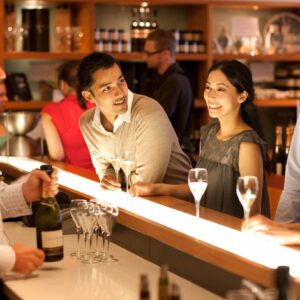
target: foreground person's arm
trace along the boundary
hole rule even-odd
[[[130,193],[134,196],[155,196],[159,195],[170,196],[178,198],[187,200],[189,198],[190,194],[190,190],[187,184],[173,184],[155,183],[151,183],[137,182],[131,186]]]
[[[248,222],[245,222],[244,227],[247,231],[254,232],[264,236],[268,239],[280,244],[287,245],[300,245],[300,223],[290,224],[279,224],[261,215],[253,216]]]
[[[38,170],[34,170],[27,176],[25,181],[20,183],[10,185],[0,182],[0,211],[4,217],[13,217],[32,213],[31,212],[30,203],[41,199],[42,187],[50,194],[54,195],[58,193],[57,176],[57,169],[54,170],[50,178],[45,172]],[[42,264],[44,260],[44,254],[41,250],[23,245],[17,244],[10,246],[3,232],[2,217],[0,215],[0,274],[4,274],[9,271],[11,271],[23,274],[29,274],[32,272]]]

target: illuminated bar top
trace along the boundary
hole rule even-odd
[[[132,229],[143,233],[181,251],[214,265],[225,270],[254,281],[264,286],[273,286],[274,269],[281,265],[289,266],[291,274],[296,280],[298,289],[300,276],[300,252],[294,249],[278,245],[265,240],[258,236],[238,231],[242,220],[207,209],[201,208],[200,214],[203,218],[198,219],[192,215],[194,208],[191,203],[168,197],[153,197],[149,200],[130,196],[123,192],[102,191],[98,182],[70,172],[59,168],[59,184],[62,186],[93,198],[108,199],[119,207],[120,211],[118,222]],[[42,162],[26,158],[0,157],[0,162],[8,164],[27,172],[39,167]],[[212,220],[207,220],[207,215]]]
[[[75,250],[76,246],[76,235],[64,235],[64,259],[58,262],[46,263],[29,277],[15,274],[8,274],[5,280],[5,291],[11,300],[64,300],[68,299],[73,300],[138,300],[139,284],[139,277],[141,273],[147,274],[149,281],[149,287],[151,299],[157,299],[158,288],[159,267],[136,255],[114,244],[111,245],[110,253],[119,259],[119,263],[115,265],[96,264],[90,265],[81,263],[70,257],[69,253]],[[187,300],[192,299],[221,300],[222,298],[170,272],[169,277],[170,282],[175,282],[180,288],[182,299]],[[11,242],[21,242],[28,245],[36,246],[35,229],[22,226],[21,223],[10,223],[4,223],[5,231]]]

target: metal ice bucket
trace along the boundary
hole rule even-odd
[[[39,114],[36,112],[2,112],[4,113],[0,113],[0,123],[8,130],[10,134],[17,135],[24,135],[32,130],[36,125],[39,118]]]

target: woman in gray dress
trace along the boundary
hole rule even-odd
[[[269,216],[269,204],[265,174],[265,169],[267,165],[266,144],[262,138],[260,130],[255,107],[253,103],[254,97],[254,90],[251,72],[245,65],[235,60],[218,62],[211,67],[208,74],[204,95],[210,117],[215,119],[211,124],[201,127],[200,157],[197,166],[208,169],[208,186],[200,205],[239,217],[243,218],[243,209],[236,194],[236,181],[238,177],[248,175],[257,176],[259,184],[259,190],[256,200],[251,209],[251,215],[259,213]],[[187,184],[176,185],[140,183],[132,186],[131,191],[132,195],[168,195],[186,199],[190,197],[191,193]]]

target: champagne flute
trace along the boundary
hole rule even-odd
[[[188,184],[191,191],[194,197],[195,201],[196,213],[196,217],[199,218],[200,216],[200,211],[199,213],[200,207],[200,201],[207,187],[208,182],[208,178],[207,171],[205,168],[194,168],[189,170],[188,179]]]
[[[132,158],[129,151],[125,151],[123,154],[123,156],[121,162],[121,167],[124,172],[126,180],[126,192],[128,193],[129,188],[129,184],[130,174],[134,171],[136,167],[136,163],[135,162]]]
[[[97,223],[98,213],[97,211],[96,213],[94,208],[96,205],[92,203],[88,203],[84,210],[82,217],[83,217],[83,221],[85,225],[85,230],[86,230],[89,243],[89,248],[88,252],[86,252],[84,259],[80,260],[84,263],[91,264],[95,263],[99,261],[94,258],[92,251],[92,241],[93,233]]]
[[[112,234],[113,228],[115,224],[116,218],[118,215],[118,208],[110,203],[106,203],[106,205],[104,209],[102,205],[102,214],[100,214],[100,221],[104,232],[103,233],[107,241],[107,246],[105,251],[104,252],[104,256],[101,260],[101,262],[107,263],[109,264],[118,262],[118,259],[109,254],[111,236]]]
[[[77,251],[75,252],[70,253],[70,255],[76,257],[78,260],[80,257],[80,232],[82,228],[81,227],[77,214],[80,207],[83,208],[87,205],[87,201],[83,199],[72,199],[70,205],[70,214],[74,223],[76,228],[77,238]]]
[[[115,171],[117,181],[119,178],[119,174],[121,167],[121,159],[119,151],[120,150],[116,147],[114,150],[113,154],[111,158],[111,162],[113,167]]]
[[[258,191],[258,180],[256,176],[242,176],[237,179],[236,191],[239,199],[244,211],[244,219],[246,223],[249,219],[251,208],[256,199]]]

